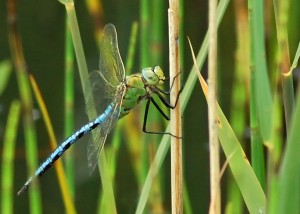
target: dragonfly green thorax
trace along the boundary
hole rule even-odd
[[[134,108],[137,105],[143,100],[148,99],[152,96],[151,95],[156,88],[157,87],[162,86],[166,78],[165,77],[163,71],[160,67],[161,66],[156,66],[152,67],[144,68],[141,73],[134,74],[126,77],[126,92],[123,98],[120,114],[119,116],[120,118],[128,114],[130,110]]]

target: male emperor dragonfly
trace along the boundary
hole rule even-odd
[[[143,126],[143,131],[147,133],[156,133],[173,135],[169,133],[159,132],[151,132],[146,130],[146,124],[149,106],[151,101],[167,121],[170,118],[163,112],[155,101],[152,96],[155,93],[166,107],[174,109],[178,100],[180,92],[178,93],[175,104],[171,105],[167,99],[163,95],[168,95],[171,91],[164,91],[159,88],[167,79],[164,75],[162,69],[158,66],[143,69],[141,73],[125,76],[125,69],[119,52],[117,40],[117,35],[115,27],[111,24],[107,24],[104,28],[100,48],[100,56],[99,71],[95,71],[91,73],[90,78],[92,92],[86,100],[86,107],[88,111],[94,104],[97,108],[98,113],[102,113],[97,118],[83,126],[64,141],[57,147],[26,182],[17,194],[19,195],[26,191],[33,179],[44,174],[63,153],[75,142],[84,135],[93,130],[92,140],[89,141],[88,150],[88,167],[91,174],[97,164],[99,154],[105,142],[107,136],[115,125],[118,119],[128,114],[130,110],[136,106],[141,100],[147,100],[145,111]],[[175,79],[177,76],[172,80],[171,90]]]

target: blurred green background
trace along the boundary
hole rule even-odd
[[[21,39],[28,71],[33,75],[39,86],[52,122],[58,143],[64,139],[64,77],[65,25],[66,11],[64,6],[57,1],[42,1],[31,0],[27,1],[17,1],[17,25]],[[197,83],[183,115],[183,150],[184,176],[191,207],[194,213],[206,213],[209,206],[209,164],[207,118],[207,105],[201,89]],[[218,52],[219,88],[219,102],[223,111],[229,120],[232,111],[231,102],[233,81],[236,59],[235,55],[237,47],[236,36],[236,19],[235,0],[230,2],[221,23],[219,30]],[[133,64],[133,72],[140,72],[142,68],[140,61],[140,39],[141,1],[133,0],[102,0],[103,19],[98,20],[101,27],[110,22],[115,25],[118,33],[119,49],[124,62],[128,50],[132,23],[137,21],[139,25],[137,46]],[[182,79],[183,86],[192,68],[192,60],[187,40],[189,36],[196,53],[202,43],[207,30],[208,5],[206,1],[189,0],[182,3],[183,19],[181,39],[183,49]],[[74,201],[78,213],[97,213],[99,192],[102,188],[97,168],[89,178],[87,168],[86,147],[89,136],[85,136],[74,145],[76,191]],[[124,140],[122,140],[117,162],[115,185],[115,194],[118,213],[134,213],[139,196],[139,189],[132,164],[133,159],[138,162],[142,160],[132,158]],[[87,1],[76,1],[75,6],[86,59],[89,71],[98,69],[99,56],[93,20],[87,8]],[[54,169],[50,169],[40,180],[43,213],[66,213]],[[3,144],[3,138],[9,107],[12,101],[20,98],[15,72],[10,77],[8,84],[0,98],[0,154],[2,158]],[[16,193],[29,176],[27,174],[23,126],[20,122],[17,137],[15,155],[14,189]],[[161,20],[163,36],[159,48],[159,62],[154,62],[150,58],[148,66],[159,64],[167,75],[169,66],[168,59],[168,36],[167,15],[168,3],[166,0],[158,11],[162,11]],[[51,151],[49,144],[49,138],[37,104],[34,97],[34,120],[37,132],[39,163],[43,161]],[[162,213],[170,213],[171,208],[170,179],[170,157],[168,153],[160,172]],[[0,61],[11,58],[7,26],[7,5],[9,1],[0,0]],[[88,121],[86,116],[83,96],[76,62],[74,62],[75,74],[75,122],[75,130]],[[266,42],[269,51],[267,57],[272,57],[272,49],[275,37],[273,12],[272,6],[266,8]],[[13,205],[15,213],[29,213],[28,192],[19,197],[15,196]],[[290,37],[290,52],[294,55],[300,32],[299,27],[294,29]],[[245,142],[249,142],[248,126],[244,125],[242,129],[241,139]],[[150,17],[157,16],[154,1],[149,4]],[[291,20],[297,20],[296,8],[291,6]],[[129,114],[142,114],[144,104]],[[128,142],[130,138],[123,131],[120,135]],[[224,203],[226,200],[226,186],[222,190]],[[142,136],[147,135],[142,133],[141,121],[137,128]],[[106,142],[106,146],[111,146],[111,135]],[[159,142],[160,137],[144,136],[153,139]],[[206,79],[206,62],[202,73]],[[154,213],[150,205],[148,213]],[[221,181],[226,184],[226,176]],[[248,106],[241,110],[247,112]],[[246,152],[248,147],[246,143]]]

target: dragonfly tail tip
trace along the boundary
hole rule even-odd
[[[28,190],[29,186],[33,179],[33,177],[30,177],[20,190],[17,192],[17,195],[20,196],[20,195]]]
[[[26,184],[18,191],[17,195],[19,196],[24,192],[28,190],[28,185]]]

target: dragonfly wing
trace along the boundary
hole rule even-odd
[[[100,48],[100,52],[99,71],[95,71],[91,72],[89,77],[89,81],[85,86],[92,90],[84,90],[92,93],[87,95],[86,100],[86,111],[89,112],[96,107],[97,113],[99,114],[103,113],[107,106],[112,102],[120,84],[124,81],[125,77],[125,71],[124,67],[119,51],[117,39],[117,35],[115,27],[111,24],[107,24],[104,29],[101,39]]]
[[[89,174],[90,176],[93,172],[97,164],[97,159],[98,161],[97,155],[103,146],[106,139],[107,135],[103,136],[101,134],[101,127],[98,127],[91,132],[91,137],[90,137],[87,149],[88,156],[88,166]],[[100,143],[95,143],[93,142],[98,142]]]
[[[112,24],[108,24],[104,27],[102,39],[100,45],[100,57],[99,68],[100,70],[108,81],[109,82],[114,85],[118,85],[119,83],[120,82],[124,80],[125,76],[125,70],[119,51],[117,37],[117,33],[114,25]]]
[[[120,109],[123,97],[126,91],[126,87],[124,83],[125,77],[125,69],[119,52],[116,29],[111,23],[105,26],[101,39],[100,51],[99,71],[95,71],[90,74],[90,81],[92,93],[87,96],[86,101],[86,106],[87,112],[89,112],[96,107],[97,113],[102,114],[109,105],[113,104],[113,110],[107,116],[103,123],[92,133],[92,138],[89,143],[88,148],[88,162],[90,173],[92,173],[98,161],[98,155],[104,145],[106,138],[118,119],[120,113]]]
[[[100,71],[94,71],[89,74],[89,83],[90,85],[92,90],[90,94],[88,94],[85,101],[86,101],[86,111],[87,113],[91,111],[96,108],[96,113],[99,114],[103,113],[109,104],[113,102],[115,94],[116,94],[117,86],[110,84]]]
[[[120,86],[120,90],[118,90],[114,100],[113,99],[114,106],[113,104],[113,109],[110,114],[108,114],[106,118],[103,122],[103,123],[99,125],[100,126],[93,131],[92,130],[92,135],[89,142],[88,149],[88,163],[89,173],[92,174],[98,162],[98,156],[102,149],[106,140],[107,136],[111,131],[114,127],[119,117],[121,107],[121,103],[126,90],[125,86]]]

